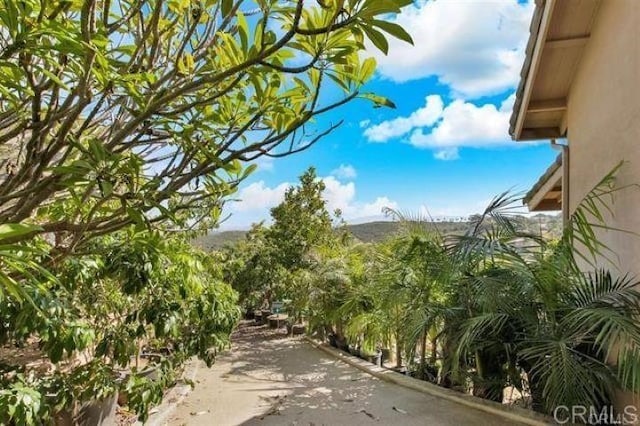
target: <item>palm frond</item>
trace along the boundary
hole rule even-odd
[[[562,244],[574,249],[575,254],[589,265],[595,267],[599,258],[605,259],[612,265],[616,266],[618,262],[611,257],[618,257],[597,235],[596,229],[634,234],[639,235],[629,230],[620,229],[607,224],[609,216],[613,216],[612,204],[615,200],[614,194],[620,191],[631,187],[640,188],[638,184],[621,186],[616,186],[616,175],[625,163],[621,161],[591,189],[575,209],[570,218],[569,224],[563,231]]]
[[[584,354],[574,348],[570,340],[560,335],[553,339],[528,341],[528,347],[520,351],[520,355],[523,359],[531,362],[533,366],[530,372],[529,380],[534,383],[541,383],[542,402],[547,412],[551,412],[557,406],[591,406],[598,407],[608,402],[617,382],[615,373],[612,368],[602,361]]]

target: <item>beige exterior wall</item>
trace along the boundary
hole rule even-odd
[[[603,0],[601,4],[587,45],[568,96],[568,137],[570,149],[570,211],[573,212],[580,200],[612,169],[621,161],[626,161],[617,176],[617,186],[640,184],[640,0]],[[603,231],[600,239],[618,255],[620,273],[630,273],[640,279],[640,237],[613,231]],[[611,226],[640,233],[640,188],[633,187],[620,191],[615,195],[612,207],[613,215],[609,222]],[[640,400],[629,393],[621,393],[616,403],[619,409],[628,404],[640,405]]]
[[[621,161],[626,161],[617,176],[617,186],[640,184],[640,0],[604,0],[596,16],[590,39],[587,44],[568,96],[568,137],[570,149],[570,212],[574,210],[582,198],[610,171]],[[603,233],[602,240],[619,255],[620,272],[636,274],[640,280],[640,236],[608,231]],[[629,188],[617,193],[613,206],[614,217],[610,221],[611,226],[640,233],[640,188]]]

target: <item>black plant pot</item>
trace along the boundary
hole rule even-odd
[[[349,347],[348,342],[344,339],[338,339],[337,344],[339,349],[344,350],[342,351],[348,352]]]
[[[332,334],[331,333],[328,337],[329,343],[331,346],[336,348],[338,347],[337,343],[337,339],[336,335]]]
[[[362,354],[361,358],[369,362],[379,366],[381,358],[381,354],[379,352],[377,353],[362,353]]]
[[[389,360],[390,358],[391,353],[390,349],[386,348],[382,348],[381,351],[381,358],[380,363],[381,367],[384,363],[384,362]]]
[[[245,313],[245,319],[249,320],[253,320],[255,317],[255,311],[252,309],[248,309]]]

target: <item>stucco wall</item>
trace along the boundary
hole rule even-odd
[[[570,208],[572,212],[583,197],[613,168],[621,161],[626,161],[617,175],[618,187],[640,184],[640,0],[603,0],[596,16],[592,33],[577,71],[568,99],[568,137],[570,148]],[[603,231],[599,237],[618,255],[619,273],[633,273],[640,281],[640,237],[613,231]],[[609,224],[614,227],[640,233],[640,189],[634,187],[617,192],[612,205],[613,217],[609,219]],[[640,407],[640,397],[621,392],[615,402],[619,410],[630,403]]]
[[[587,44],[568,97],[568,137],[570,148],[570,210],[574,210],[577,204],[599,181],[621,161],[626,161],[617,176],[617,186],[640,184],[640,0],[604,0],[601,4],[596,16],[590,39]],[[620,272],[636,274],[640,280],[640,236],[608,231],[602,234],[602,239],[619,257]],[[614,216],[609,220],[612,226],[640,233],[640,188],[629,188],[617,193],[612,207]]]

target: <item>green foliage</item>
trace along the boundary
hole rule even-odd
[[[273,251],[277,262],[287,269],[294,270],[304,266],[310,251],[315,247],[330,243],[333,238],[332,219],[326,208],[326,203],[322,196],[325,186],[323,181],[317,178],[315,169],[311,168],[300,177],[300,186],[288,188],[282,203],[271,210],[271,215],[274,222],[268,233],[268,237],[272,245],[278,249]]]
[[[31,387],[25,384],[22,377],[18,377],[16,381],[7,386],[0,389],[0,420],[4,425],[14,421],[25,424],[33,424],[36,420],[41,418],[42,395]]]
[[[291,309],[303,311],[312,332],[322,336],[330,333],[337,344],[366,355],[383,347],[394,352],[397,367],[405,366],[422,378],[460,389],[470,386],[475,395],[502,403],[504,387],[514,386],[531,399],[533,408],[549,414],[556,406],[607,406],[619,388],[640,392],[640,327],[636,320],[640,312],[639,280],[590,266],[596,260],[606,259],[610,251],[597,239],[600,229],[608,229],[602,209],[613,190],[615,170],[599,183],[576,210],[560,238],[552,239],[541,228],[543,217],[529,219],[517,214],[522,202],[519,197],[505,192],[494,198],[485,211],[460,224],[463,232],[454,232],[437,222],[389,211],[396,219],[395,235],[382,242],[367,245],[348,239],[317,239],[311,229],[299,229],[322,223],[323,236],[330,221],[325,211],[318,209],[320,219],[301,208],[320,204],[321,186],[309,191],[291,190],[285,203],[274,210],[282,219],[270,249],[290,280],[281,291],[293,300]]]
[[[261,225],[255,226],[246,236],[246,240],[226,250],[226,277],[239,292],[244,305],[248,308],[257,308],[274,300],[290,300],[289,312],[297,319],[301,319],[309,309],[309,293],[312,285],[313,271],[318,264],[318,251],[339,244],[339,239],[333,228],[334,221],[339,220],[339,211],[333,218],[326,208],[326,203],[322,196],[325,186],[315,173],[312,167],[301,176],[299,185],[288,189],[282,203],[271,210],[273,223],[268,229]]]
[[[366,98],[375,106],[394,106],[388,99],[361,91],[375,71],[375,61],[360,56],[368,39],[384,47],[386,34],[410,41],[404,30],[380,20],[410,3],[398,0],[255,1],[229,0],[183,1],[134,0],[78,1],[0,0],[0,220],[0,343],[5,347],[36,346],[57,372],[36,372],[17,363],[1,366],[0,422],[20,424],[46,420],[76,402],[124,390],[143,420],[150,405],[157,402],[175,371],[188,357],[197,355],[211,365],[216,352],[226,347],[238,316],[237,293],[224,282],[219,258],[194,250],[184,241],[219,224],[224,205],[242,181],[255,170],[254,160],[261,156],[282,157],[308,148],[342,123],[315,130],[311,124],[322,115],[357,98]],[[289,272],[283,266],[307,262],[295,252],[307,240],[313,245],[322,239],[319,226],[311,234],[282,232],[278,237],[269,236],[264,246],[274,247],[272,238],[292,238],[287,252],[256,250],[236,259],[238,268],[227,274],[234,282],[261,282],[280,295],[287,287]],[[160,383],[148,383],[132,371],[125,385],[115,375],[153,348],[164,351]],[[238,288],[244,297],[256,296],[250,284]],[[317,186],[313,175],[304,185]],[[81,367],[71,367],[82,355]],[[324,96],[338,89],[339,97]]]
[[[133,225],[143,228],[207,229],[218,222],[224,201],[256,167],[247,163],[263,155],[279,157],[304,150],[341,124],[314,131],[309,124],[327,112],[357,98],[369,99],[375,106],[395,106],[382,96],[362,92],[362,87],[375,73],[375,59],[361,59],[366,38],[386,51],[386,34],[410,42],[412,38],[401,28],[382,19],[389,14],[399,13],[407,1],[257,1],[251,7],[240,0],[181,1],[123,0],[54,3],[34,0],[1,0],[0,7],[0,149],[3,153],[0,165],[7,173],[0,183],[0,223],[22,226],[22,232],[0,231],[0,243],[27,241],[39,234],[52,235],[65,253],[85,249],[91,239]],[[328,103],[322,94],[338,87],[345,95]],[[22,225],[26,221],[38,226]]]
[[[0,366],[7,387],[15,392],[27,385],[11,372],[23,371],[30,376],[29,391],[38,393],[41,406],[38,418],[49,418],[59,410],[71,407],[74,402],[104,397],[120,389],[130,395],[130,406],[144,418],[149,407],[161,398],[166,387],[175,380],[175,372],[190,356],[198,356],[211,366],[217,352],[228,347],[230,334],[238,318],[237,295],[222,279],[221,270],[216,260],[177,238],[163,238],[158,234],[132,231],[94,240],[89,255],[69,257],[59,268],[59,278],[47,288],[31,296],[33,303],[19,303],[6,299],[0,306],[2,328],[0,336],[3,342],[25,345],[36,336],[40,348],[51,362],[62,366],[54,375],[34,373],[18,363]],[[140,358],[142,347],[145,352],[161,351],[160,377],[152,383],[146,383],[134,370],[127,381],[121,382],[116,378]],[[90,356],[90,361],[75,368],[67,368],[81,351]],[[26,419],[27,411],[16,411],[15,418],[19,422]],[[13,406],[23,401],[7,394]],[[132,385],[132,380],[143,384]]]

